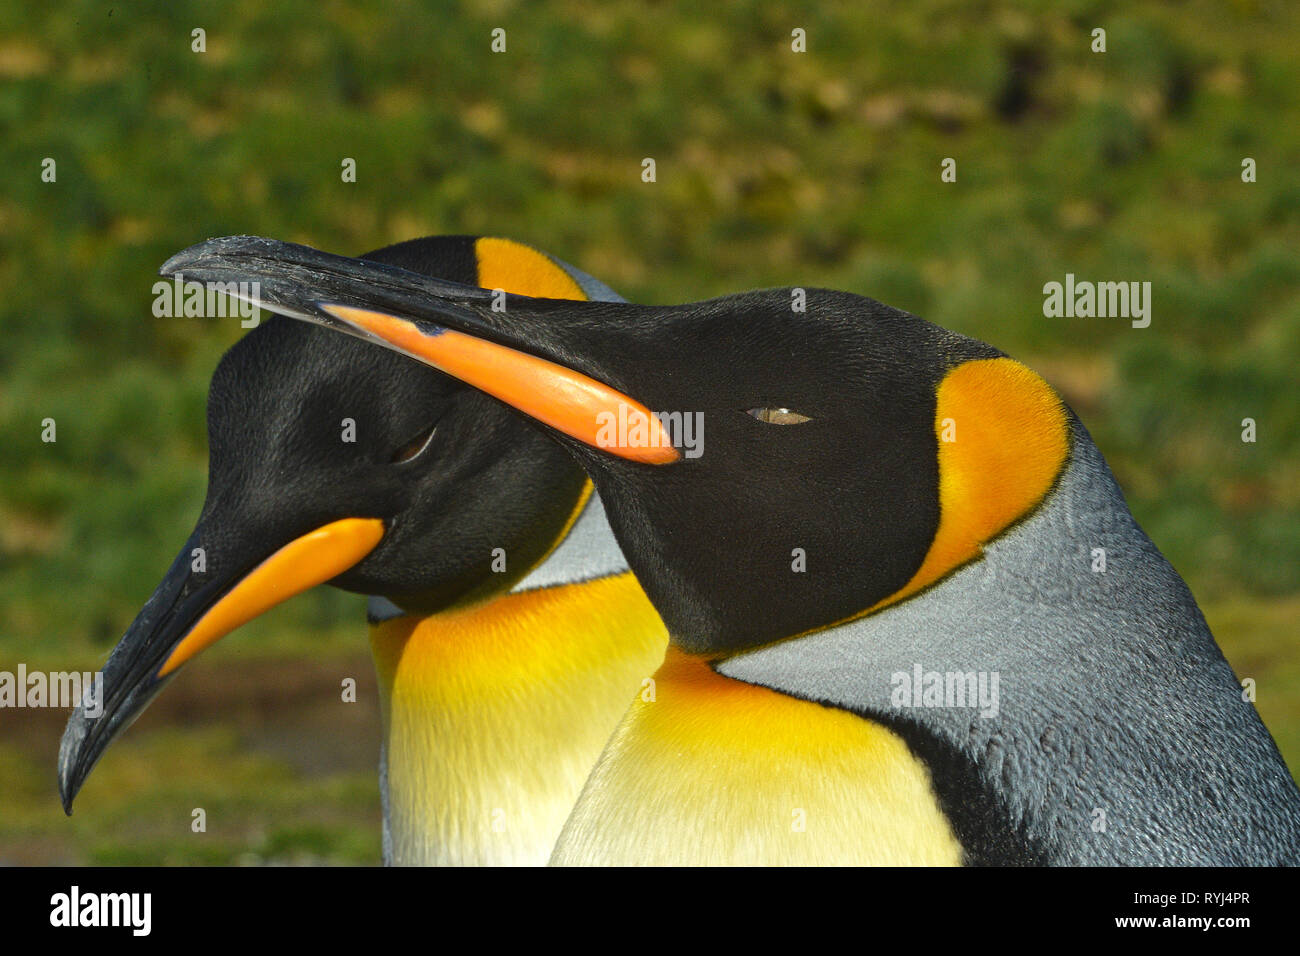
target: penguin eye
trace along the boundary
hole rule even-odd
[[[813,420],[808,416],[803,415],[788,408],[761,407],[748,409],[747,413],[762,422],[781,425],[793,425],[805,423]]]
[[[419,456],[430,444],[436,429],[436,425],[430,427],[394,452],[390,460],[394,464],[409,462]]]

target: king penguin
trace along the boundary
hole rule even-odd
[[[271,317],[228,350],[212,377],[208,409],[210,453],[208,493],[195,530],[105,666],[103,713],[92,719],[84,707],[72,714],[60,749],[59,782],[66,811],[100,755],[188,660],[229,631],[319,582],[372,595],[368,612],[382,715],[381,782],[384,859],[393,864],[544,864],[590,769],[631,698],[662,660],[668,634],[623,559],[591,483],[569,456],[495,401],[415,361],[285,318]],[[578,299],[617,299],[605,284],[529,246],[499,237],[442,236],[404,242],[363,258],[493,290]]]
[[[482,292],[270,240],[236,237],[195,246],[163,266],[207,281],[258,278],[273,309],[414,355],[521,410],[580,461],[603,498],[615,536],[672,636],[652,692],[635,698],[592,772],[551,857],[558,864],[1273,865],[1300,863],[1300,790],[1217,645],[1186,585],[1136,523],[1104,459],[1081,422],[1039,375],[998,350],[868,298],[834,290],[772,289],[670,307],[511,298],[496,312]],[[683,415],[708,423],[701,454],[684,454],[672,431]],[[610,421],[641,423],[612,433]]]

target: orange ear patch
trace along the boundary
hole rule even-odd
[[[950,371],[938,387],[935,426],[938,439],[940,522],[929,551],[915,574],[901,590],[869,610],[873,611],[918,592],[980,554],[981,546],[1034,509],[1050,490],[1065,463],[1070,443],[1064,406],[1051,387],[1033,371],[1008,357],[966,362]]]
[[[573,278],[546,255],[533,248],[508,239],[485,237],[476,240],[475,247],[478,269],[478,284],[485,289],[501,289],[508,293],[540,298],[586,300],[587,295]]]

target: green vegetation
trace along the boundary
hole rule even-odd
[[[0,852],[8,863],[33,864],[55,863],[228,865],[265,863],[376,863],[379,857],[379,809],[374,767],[317,775],[294,772],[285,762],[254,752],[231,730],[190,728],[131,735],[115,745],[113,758],[97,769],[72,818],[66,818],[49,791],[49,775],[40,773],[42,762],[12,744],[0,744],[0,770],[7,784],[0,824]],[[195,832],[194,807],[203,809],[202,832]]]
[[[191,529],[205,490],[205,387],[220,353],[242,334],[237,321],[153,317],[154,270],[169,254],[208,236],[256,232],[348,254],[439,231],[512,235],[557,253],[642,302],[682,301],[771,284],[825,285],[863,292],[1004,348],[1038,368],[1068,396],[1112,464],[1140,522],[1191,583],[1237,670],[1259,681],[1259,705],[1294,768],[1300,768],[1300,689],[1296,627],[1300,581],[1300,405],[1294,398],[1300,343],[1300,7],[1273,2],[978,2],[656,4],[601,2],[352,5],[335,2],[21,5],[7,0],[0,34],[0,510],[0,666],[94,667],[132,618]],[[51,787],[57,731],[16,751],[0,717],[0,860],[51,840],[63,858],[109,862],[232,862],[244,859],[363,861],[377,858],[377,799],[369,770],[289,774],[275,754],[246,753],[222,732],[138,729],[117,745],[96,774],[145,782],[113,798],[93,778],[78,817],[63,821]],[[329,661],[363,650],[359,598],[319,589],[252,625],[202,662],[204,675],[239,653]],[[1152,326],[1136,331],[1123,319],[1044,319],[1042,286],[1071,272],[1085,279],[1152,281]],[[200,850],[188,837],[188,807],[235,806]],[[507,53],[490,52],[489,31],[507,28]],[[790,52],[791,28],[807,30],[808,53]],[[939,181],[942,158],[957,159],[957,183]],[[1090,52],[1094,26],[1107,28],[1107,53]],[[658,182],[641,182],[641,158],[656,158]],[[1243,157],[1257,161],[1258,183],[1241,182]],[[190,52],[193,28],[207,30],[207,52]],[[1258,442],[1240,441],[1244,417],[1258,422]],[[357,182],[341,182],[342,158],[357,160]],[[57,161],[57,183],[41,182],[43,158]],[[44,418],[56,419],[57,443],[40,441]],[[158,805],[175,806],[180,822],[158,823]],[[102,800],[93,829],[79,817]]]

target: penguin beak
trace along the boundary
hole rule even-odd
[[[206,241],[171,257],[159,273],[220,285],[228,293],[281,314],[333,328],[400,352],[440,370],[503,401],[565,436],[620,458],[644,464],[670,464],[682,458],[659,418],[633,397],[575,366],[572,354],[561,348],[552,350],[559,360],[543,354],[547,349],[529,334],[523,342],[512,325],[522,317],[513,313],[493,322],[492,292],[430,278],[387,265],[324,253],[304,246],[253,237],[234,237]],[[611,427],[619,423],[637,422],[638,428]]]
[[[60,793],[65,812],[71,815],[72,801],[107,746],[135,720],[184,663],[228,633],[298,593],[338,576],[362,560],[379,542],[385,530],[380,519],[349,518],[331,523],[293,540],[267,556],[242,562],[224,554],[220,565],[232,567],[228,573],[209,572],[202,542],[208,538],[202,521],[174,561],[158,587],[114,649],[105,665],[98,699],[87,698],[71,715],[60,745],[58,768]]]
[[[368,338],[409,355],[515,407],[541,423],[590,446],[628,460],[648,464],[670,464],[680,458],[661,422],[641,402],[579,371],[518,350],[454,330],[423,324],[382,312],[331,303],[320,303],[320,308]],[[628,429],[610,431],[609,423],[621,420],[641,422],[645,433],[630,442]]]

